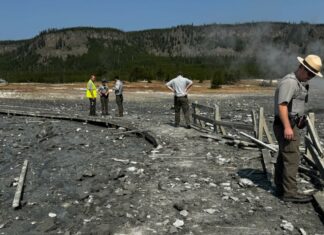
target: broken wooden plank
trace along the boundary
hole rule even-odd
[[[318,206],[321,211],[322,215],[324,215],[324,191],[318,191],[320,192],[316,192],[313,196]]]
[[[312,142],[311,138],[309,136],[305,136],[305,144],[307,148],[311,154],[313,158],[313,160],[316,164],[317,169],[318,169],[321,174],[322,178],[324,178],[324,159],[321,158],[318,153]]]
[[[257,147],[257,145],[255,143],[251,142],[249,142],[232,138],[227,138],[230,136],[221,136],[206,134],[201,134],[200,137],[213,139],[217,141],[222,141],[227,144],[237,145],[239,147]]]
[[[316,164],[309,150],[306,152],[309,154],[303,154],[304,159],[309,163],[307,164],[309,164],[314,167],[316,168]]]
[[[208,133],[210,133],[210,130],[202,127],[196,124],[191,124],[191,126],[192,128],[201,132]]]
[[[314,145],[319,155],[319,157],[323,158],[323,155],[324,153],[320,143],[319,138],[316,131],[314,126],[309,116],[306,117],[308,131]]]
[[[260,107],[259,114],[259,122],[258,131],[258,135],[257,139],[261,141],[263,141],[263,134],[264,126],[263,126],[265,122],[264,119],[264,112],[263,107]]]
[[[194,102],[196,103],[192,103],[192,106],[194,110],[194,114],[193,112],[192,116],[195,122],[195,124],[198,124],[198,122],[201,127],[205,127],[201,121],[202,120],[196,117],[199,116],[200,116],[200,112],[199,107],[205,107],[203,106],[198,104],[198,101]]]
[[[196,103],[192,103],[192,106],[193,114],[196,114],[196,106],[194,104]],[[197,125],[197,118],[194,117],[194,115],[192,115],[193,119],[193,124]]]
[[[215,117],[216,122],[217,121],[221,121],[221,117],[219,109],[219,106],[217,105],[215,105],[214,113]],[[214,126],[215,130],[219,129],[222,134],[225,135],[226,135],[226,132],[223,126],[214,124]]]
[[[195,108],[201,109],[206,111],[212,113],[214,112],[214,108],[209,106],[201,105],[203,104],[198,104],[197,101],[194,103],[192,103],[192,107]]]
[[[13,202],[12,207],[15,208],[19,207],[20,205],[20,201],[22,193],[24,183],[27,170],[28,162],[28,160],[25,160],[22,168],[20,176],[16,190],[16,191]]]
[[[58,115],[54,113],[51,114],[41,113],[38,110],[36,113],[24,111],[12,110],[1,110],[0,108],[0,113],[17,115],[18,116],[24,116],[37,117],[54,119],[65,120],[80,122],[84,122],[99,126],[112,127],[114,128],[123,127],[127,130],[133,130],[134,128],[133,126],[126,122],[119,119],[120,120],[110,120],[112,119],[107,120],[103,118],[99,118],[86,116],[80,116],[76,115],[72,116],[68,115]],[[154,146],[158,146],[157,140],[156,139],[153,135],[148,132],[150,131],[144,131],[140,133],[138,134],[140,134],[149,142]]]
[[[217,141],[221,141],[222,139],[222,137],[214,135],[206,134],[200,134],[200,137],[213,139]]]
[[[226,121],[222,121],[214,120],[210,118],[202,116],[196,114],[192,114],[193,117],[201,120],[205,122],[207,122],[213,124],[225,126],[235,128],[247,130],[253,130],[253,126],[248,124],[234,122]]]
[[[268,181],[272,184],[273,184],[274,166],[272,159],[272,157],[270,151],[267,149],[262,149],[262,164],[265,175],[266,174]]]
[[[256,115],[256,111],[254,110],[252,110],[252,117],[254,133],[254,137],[257,138],[258,138],[258,128]]]
[[[309,178],[305,180],[309,180],[310,177],[311,179],[313,184],[319,185],[323,184],[323,180],[316,169],[317,168],[310,169],[303,165],[299,165],[298,170],[298,171],[300,174],[304,174],[304,175]]]
[[[263,107],[261,107],[259,113],[259,124],[257,133],[256,138],[260,140],[261,141],[263,141],[263,133],[265,133],[267,139],[270,144],[272,144],[274,143],[272,138],[268,127],[264,116],[264,111]],[[255,126],[255,132],[257,129],[256,124],[254,124]],[[251,113],[254,115],[255,115],[255,113]],[[255,118],[254,116],[253,118]]]
[[[257,139],[243,132],[239,132],[240,134],[248,138],[249,138],[256,143],[273,151],[275,152],[279,151],[277,149]]]
[[[128,131],[120,132],[113,133],[113,135],[125,134],[140,133],[146,132],[149,130],[132,130]]]
[[[305,159],[306,159],[313,162],[315,164],[312,156],[307,148],[305,148],[305,156],[306,154]],[[310,113],[308,114],[310,122],[313,124],[314,127],[315,123],[315,115],[314,113]],[[310,137],[308,128],[307,126],[306,136],[309,136]]]
[[[273,140],[267,125],[266,122],[265,118],[263,118],[263,123],[264,121],[263,125],[264,131],[266,135],[267,139],[270,144],[274,144]]]

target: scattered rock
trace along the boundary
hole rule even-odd
[[[170,234],[174,234],[178,232],[177,228],[174,226],[170,226],[170,228],[168,232]]]
[[[256,185],[249,179],[245,178],[241,178],[239,181],[239,185],[244,188],[245,187],[252,187]]]
[[[128,170],[126,171],[133,172],[136,170],[137,170],[137,168],[133,166],[126,169]]]
[[[299,231],[301,235],[307,235],[306,231],[302,228],[299,228]]]
[[[54,218],[48,218],[44,220],[43,219],[42,223],[39,224],[36,229],[38,231],[42,231],[40,232],[46,233],[54,230],[58,227],[57,226],[55,222]]]
[[[183,201],[179,201],[179,202],[174,203],[173,207],[179,211],[186,210],[186,206],[184,202]]]
[[[83,172],[82,176],[85,177],[94,177],[95,175],[95,173],[91,172],[93,171],[87,170]]]
[[[282,224],[281,222],[280,226],[283,230],[287,230],[292,232],[294,230],[294,226],[292,225],[293,224],[285,220],[282,220]]]
[[[180,210],[180,215],[183,215],[181,216],[187,217],[189,213],[187,212],[189,211],[183,210],[181,212]]]
[[[203,210],[209,214],[213,214],[217,211],[214,209],[205,209]]]
[[[176,220],[173,224],[174,227],[178,228],[183,226],[184,225],[184,221],[179,219],[176,219]]]
[[[54,218],[57,216],[55,213],[51,213],[51,211],[48,215],[49,217]]]

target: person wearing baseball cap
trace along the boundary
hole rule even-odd
[[[102,116],[108,115],[109,114],[108,111],[109,93],[109,88],[107,84],[107,80],[105,78],[103,79],[102,80],[102,84],[99,86],[98,91],[99,91],[101,104]]]
[[[308,100],[308,90],[309,86],[308,82],[315,76],[323,77],[321,72],[322,66],[322,62],[320,57],[316,55],[309,55],[304,58],[298,56],[299,65],[296,71],[285,76],[279,81],[275,92],[274,101],[274,107],[275,119],[273,125],[273,129],[279,146],[279,150],[277,160],[275,167],[275,175],[274,179],[276,187],[277,196],[281,198],[281,200],[297,203],[304,203],[312,201],[312,196],[304,194],[298,192],[297,181],[296,177],[297,177],[300,153],[299,151],[300,139],[299,129],[303,128],[305,125],[305,107]]]

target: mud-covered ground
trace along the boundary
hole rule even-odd
[[[155,148],[139,135],[128,133],[123,129],[100,127],[84,123],[32,117],[0,115],[0,207],[0,234],[302,234],[303,230],[309,234],[324,234],[323,219],[319,214],[314,203],[302,204],[283,203],[274,195],[273,190],[262,170],[261,153],[257,148],[246,150],[209,139],[199,137],[201,133],[194,129],[174,128],[173,123],[172,95],[168,93],[149,92],[145,93],[125,92],[125,108],[126,114],[122,121],[134,125],[137,129],[150,131],[156,138],[160,146]],[[273,103],[272,94],[257,94],[240,95],[195,94],[190,96],[190,101],[208,105],[219,104],[223,120],[251,123],[251,110],[263,107],[271,130]],[[88,101],[76,95],[75,99],[38,99],[0,98],[0,109],[54,112],[84,115],[88,115]],[[310,109],[316,113],[316,124],[320,137],[323,138],[323,125],[324,95],[317,82],[310,91]],[[15,210],[11,207],[22,165],[25,159],[29,161],[21,207]],[[298,177],[300,190],[306,190],[318,187],[305,178]],[[104,118],[117,121],[122,119],[114,117],[115,100],[111,96],[110,111],[113,115]],[[233,129],[226,130],[235,137],[246,140]],[[242,183],[242,179],[248,179],[254,184],[248,185]]]

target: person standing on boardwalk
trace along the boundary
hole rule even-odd
[[[312,196],[299,193],[297,185],[297,176],[300,154],[299,148],[300,142],[300,137],[299,130],[305,126],[305,105],[308,100],[308,81],[316,76],[323,77],[320,71],[322,67],[321,58],[316,55],[309,55],[304,59],[298,56],[297,58],[300,64],[296,71],[287,75],[279,81],[275,92],[274,101],[274,108],[275,118],[273,128],[275,135],[279,145],[279,151],[275,168],[275,180],[277,195],[284,201],[288,201],[298,203],[308,202],[312,200]]]
[[[108,110],[109,94],[109,89],[107,84],[107,80],[106,79],[102,79],[102,85],[99,86],[98,90],[100,95],[101,107],[102,111],[102,115],[108,115]]]
[[[115,76],[115,82],[113,90],[115,91],[116,101],[116,103],[118,107],[118,115],[119,117],[123,117],[123,83],[119,78],[118,76]]]
[[[180,121],[180,110],[182,109],[184,116],[186,124],[186,128],[189,129],[191,128],[190,123],[189,103],[188,98],[188,92],[191,87],[192,87],[193,83],[192,81],[187,78],[183,77],[182,75],[178,75],[177,77],[169,81],[166,85],[174,94],[174,98],[175,118],[175,127],[179,127]]]
[[[94,83],[96,79],[95,75],[91,75],[89,80],[87,84],[86,93],[86,97],[89,99],[90,103],[90,111],[89,115],[92,116],[96,116],[96,105],[97,89],[95,84]]]

